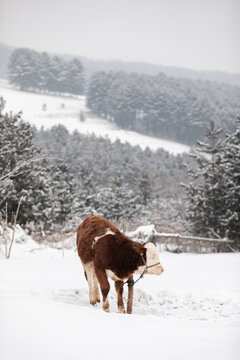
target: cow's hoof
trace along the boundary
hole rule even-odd
[[[103,309],[104,311],[109,313],[110,310],[109,305],[107,306],[103,306]]]
[[[96,306],[96,301],[95,300],[91,300],[90,303],[92,306]]]
[[[127,314],[126,313],[124,306],[120,306],[122,307],[119,307],[119,313],[123,314]]]

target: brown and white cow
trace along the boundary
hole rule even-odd
[[[117,294],[117,300],[118,308],[120,313],[125,313],[122,295],[123,291],[124,280],[128,279],[133,273],[143,273],[144,269],[150,274],[160,275],[164,270],[159,261],[159,254],[155,246],[151,242],[145,245],[132,241],[122,233],[118,228],[102,217],[91,215],[84,220],[78,228],[77,235],[77,250],[85,271],[85,275],[88,282],[90,304],[94,305],[98,302],[100,302],[100,298],[98,286],[99,282],[103,298],[103,309],[107,312],[109,312],[108,294],[110,289],[110,285],[108,281],[108,277],[115,281],[115,287]]]

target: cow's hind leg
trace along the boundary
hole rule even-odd
[[[126,313],[124,306],[122,294],[123,294],[123,290],[124,282],[122,281],[115,281],[115,287],[117,294],[117,301],[118,309],[120,313]]]
[[[106,272],[107,271],[96,269],[96,272],[97,278],[99,282],[103,298],[103,309],[104,311],[109,312],[109,308],[108,295],[110,288],[110,284],[109,284]]]
[[[96,305],[97,300],[96,295],[94,283],[95,273],[93,262],[89,262],[91,263],[84,264],[85,275],[88,282],[89,290],[89,296],[90,304],[92,305]]]
[[[93,280],[94,286],[94,291],[95,297],[97,302],[100,302],[100,297],[98,285],[98,281],[95,271],[94,272],[94,276]]]

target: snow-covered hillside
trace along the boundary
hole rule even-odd
[[[100,305],[93,307],[89,305],[87,287],[81,264],[76,252],[72,250],[65,250],[65,255],[59,250],[39,246],[29,238],[27,244],[14,244],[10,260],[0,259],[0,316],[1,320],[0,331],[1,346],[0,351],[0,358],[5,360],[56,359],[60,360],[95,359],[99,357],[104,359],[151,360],[165,359],[170,360],[200,360],[204,359],[237,360],[240,355],[240,254],[219,254],[201,255],[160,253],[160,259],[166,271],[160,277],[147,275],[135,285],[133,315],[117,314],[116,297],[112,284],[110,295],[110,314],[103,312]]]
[[[86,117],[84,122],[80,122],[80,112],[85,110],[85,97],[71,98],[52,96],[19,91],[13,88],[5,81],[0,81],[0,94],[7,102],[6,107],[6,111],[12,110],[15,112],[23,111],[23,119],[34,125],[38,128],[42,127],[49,128],[57,124],[61,124],[67,127],[70,132],[74,131],[75,129],[84,134],[90,134],[94,133],[97,136],[108,136],[111,141],[118,139],[122,142],[129,142],[132,146],[139,145],[142,149],[148,147],[154,151],[159,148],[163,148],[173,154],[183,153],[189,151],[189,147],[185,145],[171,141],[164,140],[130,131],[120,129],[114,124],[102,119],[90,117]],[[46,111],[42,110],[44,104],[46,104]]]

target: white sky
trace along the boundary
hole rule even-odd
[[[166,65],[170,65],[201,70],[221,70],[231,72],[240,72],[240,0],[0,0],[0,41],[13,46],[33,48],[37,50],[44,51],[75,54],[97,59],[118,59],[128,61],[140,61]]]

